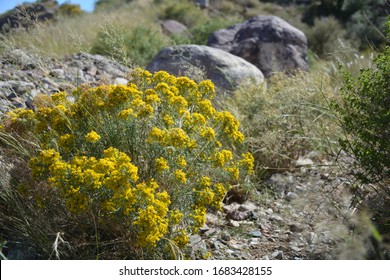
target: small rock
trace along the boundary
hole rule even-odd
[[[272,258],[277,259],[281,259],[279,260],[283,259],[284,254],[283,251],[278,250],[272,253]]]
[[[212,244],[212,248],[214,248],[216,250],[221,250],[224,246],[222,242],[221,244],[221,242],[217,240],[218,241],[213,242]]]
[[[330,176],[329,173],[321,173],[320,176],[321,179],[326,180],[330,180]]]
[[[259,208],[256,204],[252,202],[247,201],[245,202],[241,205],[240,206],[238,209],[238,210],[243,212],[248,211],[255,211]]]
[[[226,252],[227,254],[232,255],[236,252],[235,251],[230,249],[227,249]]]
[[[128,80],[124,78],[119,78],[119,77],[115,79],[114,82],[115,85],[127,85],[129,81]]]
[[[193,252],[198,252],[202,255],[208,252],[206,243],[205,242],[199,235],[191,235],[189,238],[189,242]]]
[[[58,88],[59,86],[56,82],[51,79],[47,77],[44,77],[42,80],[42,82],[50,86],[51,87]]]
[[[290,202],[291,201],[294,199],[296,199],[300,196],[293,192],[288,192],[285,198],[286,200]]]
[[[299,157],[297,161],[295,163],[296,166],[299,167],[310,166],[314,165],[313,159],[312,161],[310,158],[307,158]]]
[[[163,32],[168,34],[169,35],[183,36],[189,38],[193,37],[192,36],[191,34],[188,30],[186,26],[179,22],[174,20],[166,20],[161,23],[161,26],[163,30]]]
[[[269,220],[271,221],[282,222],[283,220],[283,218],[275,214],[271,214],[273,215],[270,215]]]
[[[57,78],[65,78],[64,71],[63,69],[52,69],[49,74],[51,76]]]
[[[243,247],[241,244],[235,243],[237,244],[229,244],[229,246],[230,248],[235,250],[240,251],[244,248]]]
[[[301,251],[302,250],[298,247],[294,245],[289,245],[289,247],[292,251],[297,252]]]
[[[229,220],[228,225],[234,227],[240,227],[240,223],[234,220]]]
[[[86,73],[87,74],[91,76],[95,76],[98,72],[98,69],[94,66],[90,66],[85,69]]]
[[[235,202],[240,204],[244,203],[247,199],[248,197],[248,193],[240,186],[233,186],[228,192],[226,195],[225,199],[225,203],[228,204],[234,203]]]
[[[253,237],[261,237],[262,235],[262,233],[258,230],[254,231],[249,232],[249,235]]]
[[[227,217],[233,220],[237,221],[241,221],[247,219],[249,216],[249,212],[241,212],[237,210],[233,210],[226,213]]]
[[[199,227],[199,232],[200,234],[204,234],[206,232],[210,230],[210,229],[206,224],[204,225],[200,228]]]
[[[250,245],[252,246],[260,244],[260,239],[258,238],[251,238],[249,242]]]
[[[321,157],[321,153],[318,151],[313,151],[309,152],[306,156],[308,156],[306,157],[314,161],[319,161]]]
[[[318,239],[317,234],[313,232],[310,232],[306,234],[305,237],[308,244],[311,244],[316,243],[317,239]]]
[[[225,241],[230,241],[231,239],[231,237],[229,233],[225,232],[224,231],[221,235],[221,239]]]
[[[291,232],[302,232],[303,230],[303,229],[302,225],[295,223],[294,224],[290,224],[289,227]]]

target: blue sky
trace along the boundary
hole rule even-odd
[[[0,0],[0,14],[5,12],[24,2],[36,2],[33,0]],[[95,0],[57,0],[59,4],[61,4],[65,2],[68,2],[72,4],[80,4],[80,5],[83,10],[91,12],[94,8],[94,6]]]

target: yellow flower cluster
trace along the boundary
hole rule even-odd
[[[213,83],[208,80],[197,83],[186,77],[175,77],[162,70],[153,74],[141,69],[135,69],[129,76],[129,85],[104,85],[93,88],[82,86],[70,94],[62,92],[47,96],[40,96],[35,101],[37,111],[18,109],[8,113],[3,130],[22,132],[34,133],[40,148],[29,162],[35,179],[47,181],[51,187],[58,189],[70,211],[77,214],[88,210],[101,215],[103,221],[114,216],[123,223],[121,231],[136,238],[138,246],[155,248],[158,244],[170,239],[180,247],[188,243],[188,235],[196,232],[205,222],[206,209],[213,207],[220,209],[225,195],[231,184],[239,182],[245,176],[252,173],[254,168],[253,156],[248,152],[238,156],[232,147],[241,143],[245,138],[239,130],[239,122],[227,111],[218,112],[212,102],[215,92]]]
[[[99,137],[101,136],[94,131],[92,131],[88,133],[85,137],[85,138],[87,142],[95,142],[99,141],[101,137]]]
[[[161,158],[157,158],[155,162],[155,167],[157,172],[162,172],[168,169],[169,169],[168,161],[164,158],[160,157]]]
[[[235,140],[241,142],[245,139],[244,138],[243,134],[239,131],[239,122],[230,112],[226,111],[221,111],[223,112],[218,112],[215,117],[215,120],[222,126],[223,130],[226,134],[226,135]]]

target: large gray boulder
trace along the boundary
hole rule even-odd
[[[221,49],[245,59],[258,67],[264,74],[267,77],[274,72],[292,72],[298,69],[306,71],[308,69],[307,56],[307,39],[304,33],[277,16],[256,16],[242,23],[215,32],[209,37],[207,45],[212,47]]]
[[[176,46],[168,47],[160,51],[151,62],[147,65],[146,69],[152,72],[163,70],[171,74],[179,76],[183,75],[187,76],[196,81],[204,79],[209,79],[213,81],[216,87],[217,91],[233,91],[246,83],[252,83],[259,84],[264,81],[264,77],[261,71],[255,66],[241,58],[219,49],[213,48],[207,46],[191,45],[178,45]]]

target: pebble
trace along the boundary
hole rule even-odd
[[[229,226],[236,227],[240,227],[240,223],[238,221],[232,220],[230,219],[228,223]]]
[[[305,237],[308,244],[311,244],[316,243],[316,242],[318,238],[317,234],[313,232],[310,232],[306,234]]]
[[[283,259],[284,254],[283,251],[277,250],[279,251],[274,251],[272,254],[272,258],[277,259],[281,259],[279,260]]]
[[[256,237],[257,238],[262,236],[262,233],[258,230],[254,231],[249,232],[249,235],[252,237]]]
[[[278,215],[273,214],[273,216],[272,214],[269,218],[270,221],[282,222],[283,220],[283,218]]]

